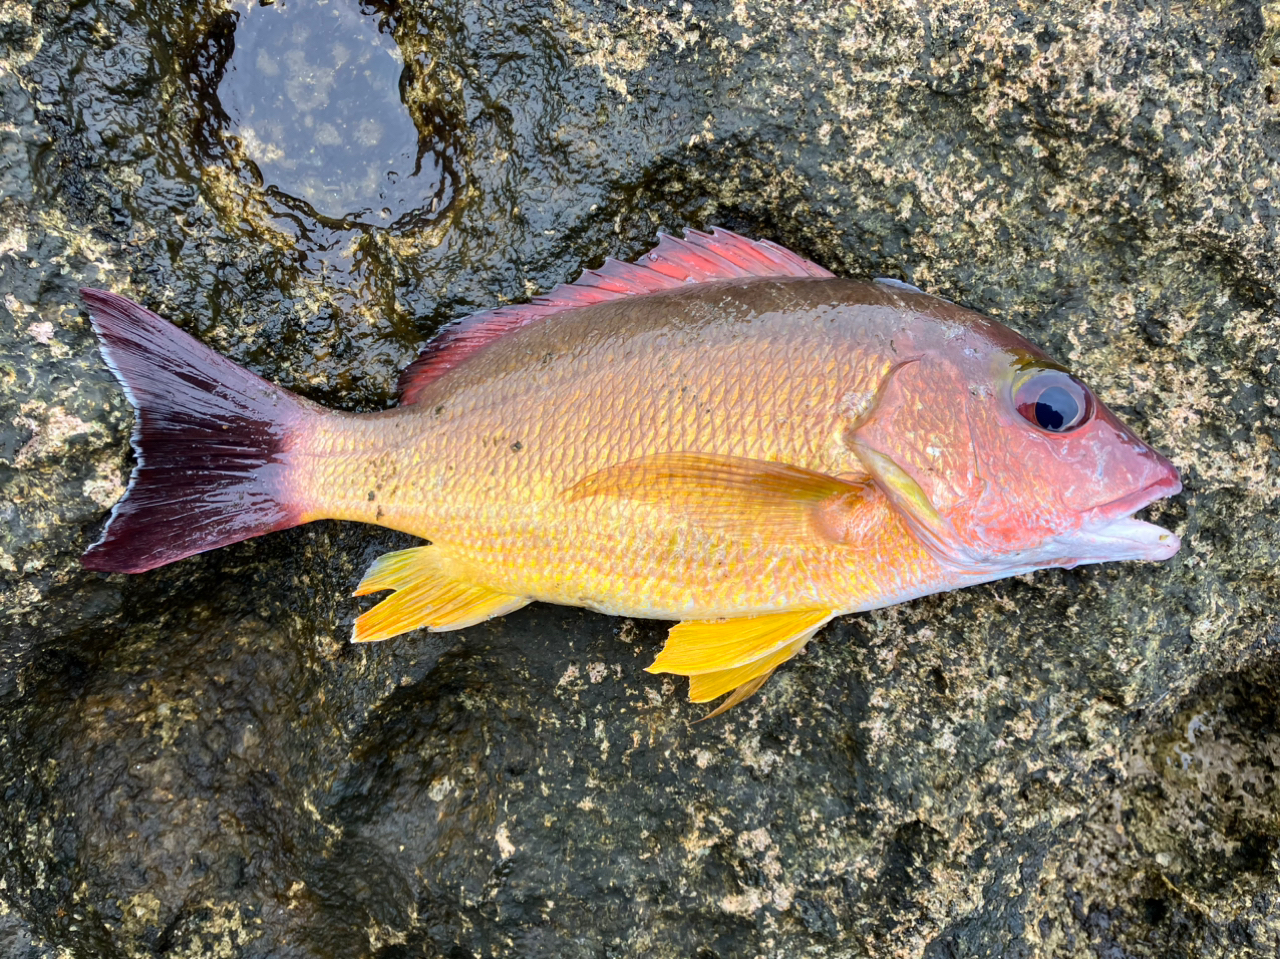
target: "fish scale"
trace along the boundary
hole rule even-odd
[[[321,435],[308,455],[323,463],[326,443],[343,450],[341,465],[303,467],[324,480],[305,494],[318,514],[370,521],[382,509],[380,522],[430,540],[475,571],[477,582],[546,601],[575,603],[615,613],[668,617],[765,612],[807,602],[853,609],[866,601],[867,576],[848,562],[847,550],[827,541],[778,542],[763,534],[747,544],[690,530],[681,512],[603,498],[565,504],[562,493],[575,479],[608,465],[672,450],[701,450],[724,455],[797,464],[819,472],[864,474],[853,454],[833,455],[832,440],[839,434],[839,397],[873,389],[890,362],[851,350],[816,313],[836,296],[865,295],[865,285],[800,280],[742,281],[580,309],[555,327],[511,333],[472,361],[470,378],[453,377],[418,403],[442,405],[452,414],[418,417],[391,445],[399,451],[397,499],[360,497],[375,478],[359,476],[347,458],[358,442]],[[929,560],[894,524],[884,524],[879,557],[923,571]],[[332,429],[368,430],[367,419],[335,418]],[[675,330],[659,324],[691,313],[703,320],[706,337],[685,318]],[[513,520],[532,508],[540,520],[512,534]],[[723,315],[750,329],[731,339],[723,334]],[[612,429],[620,411],[636,426]],[[644,339],[655,336],[670,343],[660,352]],[[750,379],[782,388],[745,389]],[[586,341],[590,347],[567,351],[562,344]],[[734,552],[724,564],[711,561],[727,549]],[[510,449],[509,437],[523,437],[520,451]],[[611,400],[619,394],[629,399],[622,411]],[[391,411],[387,420],[408,421],[400,411]]]
[[[111,293],[84,291],[104,353],[139,414],[133,441],[138,461],[128,491],[83,562],[102,571],[143,571],[203,550],[322,517],[375,523],[422,537],[426,544],[378,557],[357,586],[356,595],[387,594],[357,618],[352,638],[373,642],[418,628],[458,630],[540,599],[618,614],[679,620],[649,670],[687,675],[695,702],[726,696],[712,716],[750,695],[834,616],[1051,566],[1174,555],[1177,536],[1132,518],[1134,510],[1181,489],[1170,463],[1131,434],[1076,378],[1018,335],[983,316],[900,284],[845,281],[779,247],[718,230],[665,238],[636,265],[612,260],[527,305],[486,310],[444,331],[402,375],[402,405],[382,413],[355,415],[324,410],[241,369],[141,307]]]
[[[468,382],[424,396],[418,405],[443,405],[448,415],[411,417],[398,410],[382,415],[400,428],[387,446],[398,453],[399,498],[370,500],[360,492],[375,486],[375,475],[360,475],[351,459],[361,440],[341,435],[345,429],[368,433],[370,422],[360,417],[337,417],[314,442],[316,465],[305,468],[321,479],[305,494],[325,516],[342,511],[345,519],[367,520],[380,507],[388,524],[465,553],[468,543],[487,542],[507,529],[523,507],[539,508],[540,528],[520,545],[525,553],[549,541],[562,553],[565,531],[630,526],[641,533],[639,557],[672,526],[678,534],[686,530],[678,517],[665,525],[617,514],[617,502],[561,503],[561,494],[574,480],[612,463],[676,449],[700,449],[725,455],[795,463],[820,471],[864,472],[853,456],[832,457],[831,442],[838,433],[838,396],[869,387],[869,378],[888,365],[851,355],[844,377],[819,351],[833,346],[818,335],[791,338],[785,351],[769,350],[768,342],[783,335],[764,318],[762,342],[720,344],[699,342],[682,353],[670,347],[657,365],[648,342],[626,349],[597,338],[593,348],[605,356],[557,354],[557,359],[544,365],[546,342],[524,343],[518,332],[475,359],[489,361]],[[636,341],[634,311],[653,312],[659,302],[624,302],[585,308],[565,322],[553,342],[579,337],[581,330],[610,325],[624,344]],[[739,405],[733,406],[723,383],[746,383],[745,369],[761,384],[778,383],[783,388],[739,390]],[[785,300],[786,309],[772,312],[774,324],[796,329],[796,293]],[[724,291],[696,291],[681,299],[723,301]],[[611,428],[620,411],[636,426],[621,430]],[[531,359],[539,375],[523,378],[519,363]],[[327,445],[341,451],[338,465],[328,465]],[[807,411],[826,407],[832,414],[819,421]],[[521,451],[513,451],[506,439],[520,438]],[[628,401],[621,410],[610,399],[622,396]],[[713,370],[707,357],[719,354],[719,365]],[[824,301],[834,292],[818,284]],[[751,297],[761,293],[745,283]],[[497,503],[492,489],[503,490]]]

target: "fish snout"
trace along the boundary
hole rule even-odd
[[[1105,522],[1129,516],[1156,501],[1176,495],[1182,491],[1182,483],[1176,468],[1166,457],[1147,447],[1142,456],[1142,469],[1134,471],[1132,491],[1104,503],[1091,511],[1091,518]]]

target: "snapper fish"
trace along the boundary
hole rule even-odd
[[[82,557],[90,570],[137,573],[250,537],[324,518],[373,523],[420,537],[428,543],[379,557],[354,594],[391,593],[355,619],[353,642],[372,642],[415,630],[456,631],[537,601],[580,606],[606,614],[677,621],[649,671],[687,676],[693,702],[726,697],[712,716],[747,698],[834,617],[1041,569],[1107,561],[1168,559],[1179,550],[1179,537],[1132,514],[1182,488],[1175,468],[1116,418],[1079,379],[1027,340],[991,319],[896,281],[845,280],[779,246],[715,229],[665,237],[635,264],[611,260],[528,304],[486,310],[444,330],[403,373],[399,406],[369,415],[332,411],[276,386],[214,352],[147,309],[111,292],[82,290],[105,359],[136,410],[133,474],[100,539]]]

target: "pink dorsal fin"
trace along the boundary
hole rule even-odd
[[[647,294],[692,283],[753,276],[830,277],[834,274],[772,242],[751,240],[723,229],[713,227],[710,234],[690,229],[682,239],[659,233],[659,244],[632,264],[608,258],[598,270],[586,270],[571,284],[561,284],[527,304],[500,307],[473,314],[442,330],[402,373],[399,382],[402,404],[416,403],[426,386],[492,341],[513,330],[550,315],[619,298]]]

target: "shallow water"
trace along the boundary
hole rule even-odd
[[[401,51],[394,41],[387,18],[345,2],[281,2],[241,10],[234,30],[234,47],[215,92],[226,122],[220,134],[235,138],[269,198],[314,220],[399,230],[419,227],[452,201],[456,188],[445,172],[447,144],[435,141],[427,130],[421,137],[401,97],[401,80],[409,80]]]

